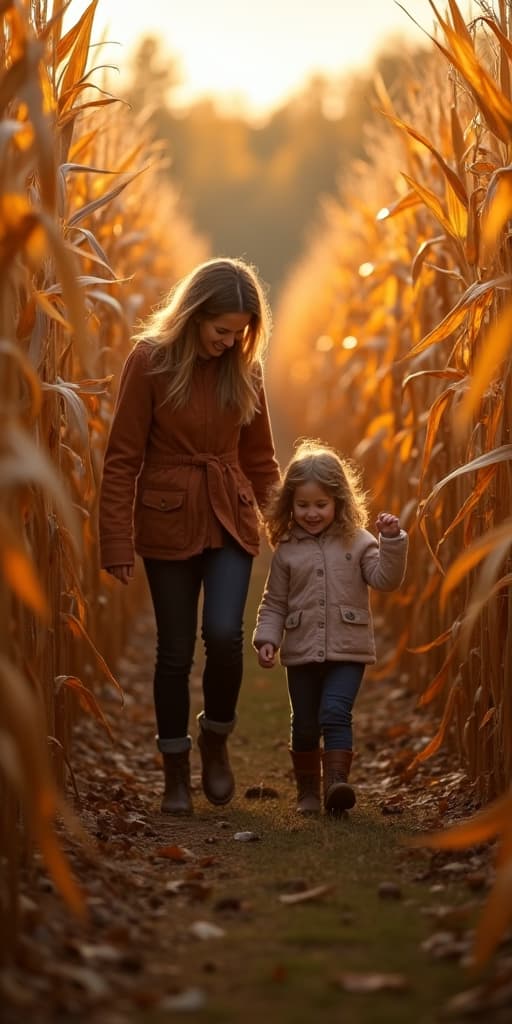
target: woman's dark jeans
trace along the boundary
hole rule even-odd
[[[286,671],[291,709],[291,750],[303,752],[317,749],[322,735],[324,750],[352,750],[352,710],[364,673],[365,665],[359,662],[329,662],[309,663],[297,666],[288,666]]]
[[[143,559],[154,607],[157,630],[157,653],[154,680],[154,698],[159,738],[164,739],[187,737],[190,710],[189,679],[195,649],[200,591],[203,586],[202,637],[205,649],[205,666],[203,676],[204,713],[207,720],[223,723],[233,722],[243,671],[243,618],[253,559],[229,536],[222,548],[210,549],[184,560]]]

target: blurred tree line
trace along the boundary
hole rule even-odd
[[[303,249],[311,231],[319,224],[323,197],[338,195],[345,171],[358,159],[365,159],[365,131],[381,115],[376,106],[374,80],[379,74],[392,96],[413,62],[416,70],[426,51],[407,49],[402,42],[389,43],[368,70],[339,79],[316,76],[310,79],[302,90],[272,112],[264,123],[255,123],[242,114],[221,112],[212,100],[199,101],[183,110],[174,102],[174,94],[180,83],[179,61],[163,51],[157,38],[144,37],[135,55],[125,96],[136,114],[145,111],[155,137],[168,143],[169,173],[180,192],[186,212],[199,231],[210,238],[213,254],[242,256],[256,264],[274,292]]]

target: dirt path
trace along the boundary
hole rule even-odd
[[[86,716],[78,729],[73,764],[79,796],[78,814],[91,840],[87,849],[65,834],[64,843],[87,897],[89,920],[84,926],[69,916],[37,858],[25,885],[23,936],[17,964],[2,977],[5,1023],[63,1021],[157,1024],[169,1019],[260,1024],[262,1018],[287,1024],[342,1021],[346,1024],[431,1024],[445,1016],[450,998],[470,984],[463,965],[489,873],[485,851],[451,855],[408,849],[403,838],[461,812],[461,774],[437,759],[406,786],[400,781],[403,766],[424,743],[425,722],[415,710],[415,699],[402,684],[367,684],[356,714],[357,746],[353,775],[358,794],[357,806],[344,821],[303,821],[294,814],[294,791],[287,748],[288,712],[282,672],[262,673],[249,651],[238,727],[230,742],[238,789],[233,803],[220,811],[207,803],[200,789],[198,752],[193,753],[194,818],[184,821],[159,814],[162,774],[155,748],[151,690],[154,629],[150,612],[144,611],[136,622],[118,674],[126,694],[124,709],[110,689],[98,695],[116,736],[114,745],[96,721]],[[194,712],[200,710],[199,675],[194,680]],[[249,842],[235,838],[246,831],[258,837]],[[498,1012],[481,1020],[505,1021]]]

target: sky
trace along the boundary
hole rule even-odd
[[[157,35],[163,50],[179,56],[183,82],[177,100],[186,104],[206,95],[213,95],[220,107],[237,107],[250,115],[263,116],[298,91],[307,79],[317,72],[338,75],[366,64],[387,38],[398,35],[408,40],[428,42],[406,13],[406,9],[427,32],[433,29],[433,13],[428,0],[403,0],[401,7],[395,0],[255,0],[251,3],[236,0],[99,0],[94,22],[93,41],[99,41],[104,33],[117,44],[103,49],[101,59],[119,67],[120,77],[125,73],[140,35]],[[87,5],[86,0],[71,0],[66,24],[74,23]],[[440,8],[444,12],[446,4],[441,1]]]

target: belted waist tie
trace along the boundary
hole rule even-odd
[[[192,465],[202,466],[219,465],[238,467],[238,451],[233,451],[219,454],[207,453],[176,453],[165,457],[165,459],[150,459],[146,461],[145,466],[149,469],[161,469],[167,466]]]
[[[171,454],[162,459],[149,459],[145,465],[146,470],[161,470],[167,467],[186,466],[205,468],[205,481],[211,506],[220,523],[231,533],[235,524],[233,518],[238,497],[241,470],[237,450],[219,454],[209,453],[179,453]]]

